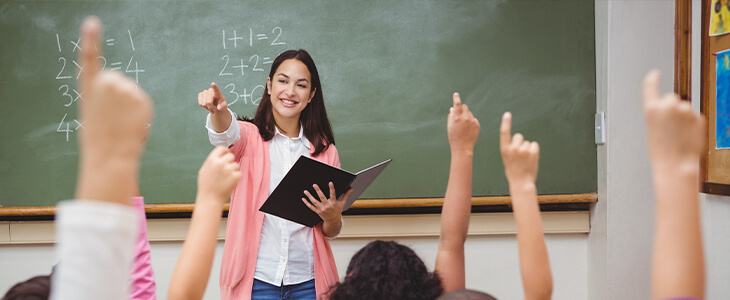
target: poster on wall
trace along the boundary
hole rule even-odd
[[[712,4],[710,7],[711,11],[710,26],[710,31],[709,35],[712,36],[721,35],[730,32],[730,0],[712,0]]]
[[[715,118],[716,128],[716,149],[730,149],[730,50],[725,50],[716,54],[716,114]]]

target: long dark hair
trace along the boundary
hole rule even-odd
[[[316,89],[315,93],[311,101],[300,114],[300,121],[303,127],[303,132],[313,145],[316,150],[311,154],[315,157],[327,149],[329,145],[334,145],[335,141],[327,115],[319,75],[315,63],[307,51],[300,49],[298,50],[289,50],[282,53],[274,60],[268,78],[272,81],[276,71],[282,62],[291,59],[295,59],[305,64],[310,73],[312,83],[310,87]],[[263,94],[255,115],[253,119],[246,117],[238,117],[239,120],[250,122],[256,125],[262,138],[266,141],[271,140],[275,133],[275,128],[276,124],[273,115],[270,97],[267,84],[264,90]]]
[[[409,247],[390,241],[373,241],[357,252],[352,258],[347,269],[347,275],[343,281],[332,286],[328,293],[331,300],[352,299],[417,300],[429,300],[437,298],[443,291],[440,279],[436,273],[429,272],[420,257]]]

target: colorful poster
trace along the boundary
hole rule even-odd
[[[712,0],[711,11],[710,36],[725,34],[730,32],[730,0]]]
[[[730,149],[730,49],[716,53],[716,116],[715,120],[716,126],[716,149]]]

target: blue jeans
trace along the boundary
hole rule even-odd
[[[314,279],[302,283],[291,285],[282,285],[281,287],[272,285],[254,278],[252,293],[252,300],[301,300],[299,299],[308,300],[316,300],[315,282]]]

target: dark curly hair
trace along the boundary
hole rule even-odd
[[[23,282],[18,283],[9,289],[5,295],[0,299],[5,300],[45,300],[49,299],[51,284],[51,275],[47,275],[43,276],[37,276]]]
[[[459,289],[444,294],[440,296],[437,300],[497,300],[496,298],[486,293],[474,290],[464,289]]]
[[[429,272],[420,257],[409,247],[390,241],[373,241],[357,252],[352,258],[347,269],[347,275],[343,281],[332,286],[328,293],[331,300],[345,299],[352,300],[362,299],[403,300],[429,300],[437,298],[443,291],[440,278],[435,272]]]

